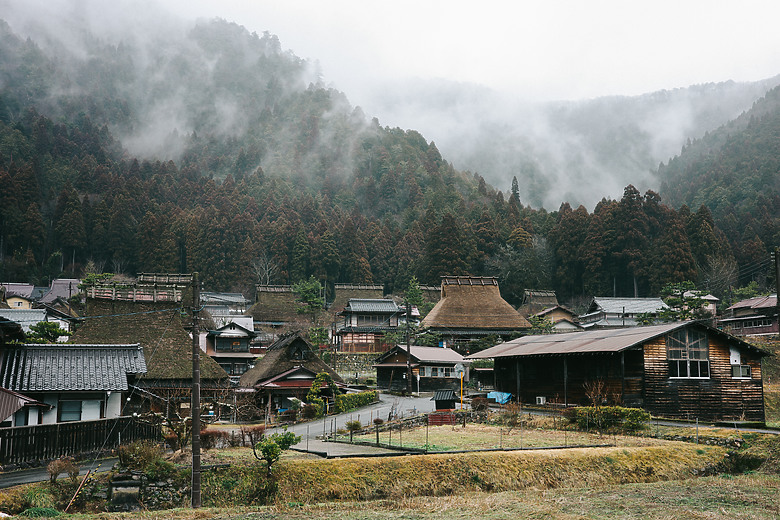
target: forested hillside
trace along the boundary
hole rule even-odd
[[[383,283],[389,291],[404,287],[413,274],[423,283],[437,284],[443,274],[498,275],[505,298],[518,304],[524,288],[555,288],[563,301],[591,294],[654,296],[666,282],[694,279],[718,292],[745,280],[713,274],[714,270],[734,265],[734,252],[754,248],[723,234],[707,207],[675,210],[662,204],[658,194],[627,187],[621,200],[602,200],[593,212],[563,204],[558,212],[523,206],[518,183],[496,189],[478,175],[457,171],[424,136],[413,130],[385,127],[350,105],[344,94],[323,85],[312,65],[287,52],[272,34],[259,36],[227,21],[215,20],[157,40],[106,40],[82,31],[78,47],[19,37],[8,24],[0,23],[0,279],[44,285],[53,277],[97,272],[199,271],[208,289],[252,291],[254,283],[291,283],[313,275],[325,282]],[[766,239],[755,257],[766,254]]]
[[[686,205],[692,208],[703,206],[709,208],[715,221],[728,238],[742,275],[746,277],[754,276],[761,282],[764,274],[762,267],[769,263],[768,250],[780,245],[780,88],[775,88],[754,104],[753,108],[728,124],[688,144],[681,154],[658,169],[662,180],[661,194],[674,206]]]

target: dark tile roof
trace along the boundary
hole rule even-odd
[[[344,310],[345,312],[362,313],[371,313],[392,314],[404,312],[404,309],[400,307],[391,299],[364,299],[350,298]]]
[[[123,391],[128,389],[128,375],[141,375],[147,371],[142,347],[138,344],[108,345],[91,345],[52,344],[48,345],[16,345],[6,347],[0,356],[1,369],[0,374],[0,386],[20,392],[71,391]]]

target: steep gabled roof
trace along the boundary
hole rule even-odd
[[[500,296],[497,278],[487,277],[457,276],[459,277],[442,277],[442,298],[422,321],[423,326],[435,329],[466,329],[517,330],[530,328],[530,323]]]
[[[148,371],[141,381],[158,380],[183,380],[190,381],[192,377],[192,339],[184,329],[181,316],[182,311],[177,302],[137,303],[122,301],[100,300],[87,298],[87,317],[71,338],[73,342],[98,344],[109,342],[140,343],[143,348]],[[206,380],[227,380],[228,376],[215,360],[203,354],[200,358],[201,379]]]
[[[66,300],[80,292],[79,287],[81,280],[77,279],[56,279],[52,281],[50,289],[40,298],[40,303],[51,304],[59,298]]]
[[[239,381],[239,386],[247,388],[252,387],[297,367],[303,367],[315,373],[328,372],[334,380],[341,382],[341,378],[335,371],[322,361],[312,347],[299,332],[293,332],[282,336],[268,348],[264,357],[256,362],[255,366],[243,374]]]
[[[708,333],[728,338],[728,340],[750,350],[762,354],[766,353],[740,339],[700,323],[688,321],[652,326],[615,329],[605,329],[559,334],[525,336],[503,343],[468,356],[467,359],[479,359],[528,356],[599,353],[615,353],[637,347],[647,342],[681,328],[688,327],[696,327],[705,328]]]
[[[62,344],[44,345],[23,345],[7,346],[0,357],[2,368],[0,375],[0,385],[11,390],[22,392],[61,391],[128,391],[128,375],[140,375],[146,372],[146,367],[143,350],[139,344],[126,345],[84,345]]]

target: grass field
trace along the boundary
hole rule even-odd
[[[205,508],[196,511],[184,509],[127,514],[73,515],[72,519],[107,520],[135,518],[149,520],[192,520],[196,519],[227,520],[252,519],[326,520],[337,518],[345,520],[382,520],[386,519],[425,520],[462,520],[478,517],[482,520],[525,519],[598,520],[670,520],[674,519],[741,520],[767,520],[780,518],[780,507],[776,497],[780,484],[780,476],[753,474],[735,476],[724,475],[662,482],[490,493],[470,493],[446,497],[421,497],[406,499],[351,502],[333,502],[310,505],[290,503],[266,507]]]

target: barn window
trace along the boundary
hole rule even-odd
[[[706,333],[699,331],[687,329],[682,329],[671,333],[666,337],[667,355],[669,364],[670,378],[709,378],[708,342]]]
[[[732,374],[732,378],[745,379],[751,379],[751,369],[749,365],[743,364],[742,353],[737,347],[730,347],[730,361]]]

